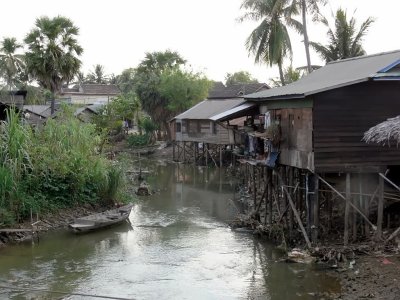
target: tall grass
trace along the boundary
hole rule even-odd
[[[44,127],[33,131],[19,121],[18,114],[10,110],[7,115],[7,121],[1,123],[0,140],[0,210],[13,213],[15,219],[29,215],[30,211],[41,212],[84,203],[95,203],[115,201],[121,188],[122,178],[122,172],[118,167],[112,166],[110,162],[99,154],[101,140],[97,134],[94,125],[82,123],[74,117],[72,112],[64,107],[64,112],[55,119],[49,119]]]

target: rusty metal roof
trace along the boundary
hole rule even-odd
[[[336,61],[330,63],[295,82],[285,86],[262,91],[244,96],[246,100],[255,101],[269,100],[291,98],[303,98],[310,95],[342,87],[374,79],[381,78],[383,73],[400,64],[400,50],[389,52],[381,53]]]

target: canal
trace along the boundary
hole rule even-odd
[[[269,243],[254,237],[250,233],[232,231],[228,225],[238,211],[234,198],[235,183],[224,170],[203,168],[176,164],[148,165],[152,172],[146,178],[156,193],[137,202],[131,212],[130,222],[110,229],[83,235],[74,235],[64,230],[42,235],[40,243],[9,246],[0,250],[0,299],[232,299],[321,299],[321,294],[339,293],[340,289],[338,281],[332,274],[315,266],[280,262],[284,254]]]

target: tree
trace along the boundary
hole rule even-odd
[[[237,71],[239,72],[231,73],[227,73],[225,77],[226,85],[227,86],[231,86],[235,84],[246,83],[258,83],[257,79],[253,78],[249,72],[245,71]]]
[[[6,84],[10,92],[20,81],[21,75],[25,67],[24,59],[24,55],[15,53],[20,49],[22,49],[22,45],[17,42],[16,38],[12,37],[13,38],[4,38],[0,43],[0,76],[5,79]]]
[[[365,55],[366,53],[362,46],[362,42],[363,38],[374,21],[374,19],[370,17],[363,22],[358,30],[356,27],[356,21],[353,16],[349,21],[347,18],[347,12],[339,8],[336,13],[335,18],[335,28],[330,27],[327,19],[323,18],[321,21],[328,29],[327,33],[329,42],[329,44],[325,46],[320,43],[310,42],[310,44],[315,50],[326,62],[358,56]]]
[[[29,49],[26,53],[26,61],[28,73],[37,80],[41,86],[51,91],[54,97],[58,94],[63,84],[69,83],[80,70],[81,62],[79,58],[83,51],[76,38],[79,31],[78,27],[74,26],[71,20],[61,16],[51,19],[47,17],[43,17],[36,19],[35,27],[31,31],[24,40]],[[51,105],[51,112],[54,113],[54,107],[55,101],[53,97]]]
[[[123,70],[121,74],[117,76],[116,77],[116,83],[119,88],[123,94],[127,94],[135,91],[135,69],[131,68],[130,68]]]
[[[172,139],[169,129],[168,122],[177,112],[185,109],[201,99],[205,98],[208,92],[209,85],[204,83],[207,81],[204,76],[190,72],[183,71],[182,68],[186,62],[178,53],[167,50],[164,52],[159,52],[147,53],[145,58],[136,69],[134,76],[134,84],[136,93],[140,99],[143,110],[151,117],[153,122],[167,133],[168,140]]]
[[[289,84],[298,80],[301,78],[301,72],[299,69],[295,69],[291,66],[287,67],[289,68],[284,69],[283,73],[284,75],[284,80],[286,84]],[[273,79],[271,79],[271,86],[273,87],[277,87],[282,86],[282,84],[279,80]]]
[[[96,66],[95,64],[93,71],[89,72],[89,73],[87,76],[86,81],[87,83],[102,84],[107,84],[109,79],[109,76],[105,74],[104,67],[103,65],[97,64]]]
[[[246,9],[248,11],[238,20],[242,21],[247,19],[255,21],[260,21],[259,25],[254,29],[246,41],[246,46],[249,52],[255,55],[255,63],[264,62],[270,65],[278,65],[281,82],[284,86],[283,63],[285,57],[292,57],[292,50],[290,37],[288,31],[288,26],[293,26],[302,27],[299,23],[291,17],[297,13],[297,5],[291,5],[289,0],[244,0],[241,6],[242,9]]]

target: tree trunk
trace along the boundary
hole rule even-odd
[[[166,121],[163,122],[165,129],[165,131],[167,135],[167,142],[171,142],[172,140],[171,128],[170,127],[168,122]]]
[[[302,20],[303,24],[304,42],[306,55],[307,63],[307,67],[308,73],[311,73],[312,72],[310,55],[309,48],[309,42],[307,30],[306,17],[306,10],[307,12],[306,4],[306,0],[302,0],[301,2],[302,10]]]
[[[283,70],[282,62],[279,62],[278,64],[280,79],[283,87],[284,85],[285,87],[285,82]]]

